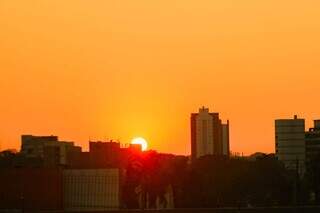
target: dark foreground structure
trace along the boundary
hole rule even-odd
[[[286,169],[284,164],[272,154],[257,153],[249,157],[213,155],[202,156],[192,162],[187,156],[177,156],[159,153],[152,151],[142,152],[134,147],[122,148],[115,142],[91,142],[90,152],[72,152],[67,157],[68,164],[60,165],[45,163],[44,158],[28,158],[22,154],[10,151],[0,152],[0,212],[115,212],[142,212],[141,209],[150,212],[178,213],[187,212],[211,213],[256,212],[320,212],[320,199],[320,168],[319,163],[320,155],[312,161],[304,177],[299,176],[297,172]],[[59,160],[59,149],[49,154]]]
[[[227,208],[205,209],[182,209],[162,210],[130,210],[108,211],[99,211],[99,213],[319,213],[320,211],[320,206],[301,206],[297,207],[281,207],[259,208]],[[64,213],[64,211],[42,211],[38,213]],[[83,213],[98,213],[96,212],[87,212],[80,211]],[[79,213],[77,212],[69,212],[68,210],[68,213]],[[27,213],[26,210],[25,213]]]

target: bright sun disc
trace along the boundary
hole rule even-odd
[[[138,137],[136,138],[134,138],[131,142],[131,144],[137,144],[141,145],[142,151],[145,151],[146,150],[148,145],[146,140],[144,138]]]

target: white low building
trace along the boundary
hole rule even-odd
[[[111,210],[120,209],[120,173],[119,169],[67,169],[63,171],[63,192],[64,194],[63,199],[64,205],[64,209],[68,211],[90,211]]]

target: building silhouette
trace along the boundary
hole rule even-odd
[[[275,120],[275,150],[277,159],[283,162],[286,168],[293,170],[298,170],[298,172],[301,176],[305,171],[305,160],[306,156],[305,135],[305,119],[300,119],[295,115],[293,119],[279,119]]]
[[[275,150],[277,159],[283,162],[286,167],[291,170],[298,170],[299,174],[303,175],[309,162],[317,157],[320,153],[320,120],[314,120],[314,126],[307,131],[305,131],[305,119],[300,119],[295,115],[293,119],[279,119],[275,121]]]
[[[97,166],[99,163],[102,166],[118,167],[121,155],[120,157],[120,150],[121,150],[119,142],[115,142],[111,140],[112,141],[106,142],[99,141],[93,142],[95,141],[89,141],[89,151],[92,156],[92,159],[96,161]]]
[[[311,161],[318,159],[320,155],[320,120],[314,120],[314,127],[310,128],[309,129],[305,134],[306,152],[306,166],[312,166],[309,164],[313,162]]]
[[[191,155],[192,161],[200,157],[207,155],[222,155],[229,156],[229,121],[224,125],[219,117],[219,113],[213,112],[215,113],[210,113],[208,108],[204,107],[200,108],[198,113],[191,113]]]
[[[74,142],[59,141],[57,136],[41,136],[25,135],[21,135],[21,154],[28,159],[40,159],[43,161],[43,165],[47,167],[52,167],[62,165],[60,166],[65,166],[69,164],[68,160],[68,156],[72,153],[81,153],[81,147],[74,145]]]

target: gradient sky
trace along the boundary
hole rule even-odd
[[[316,118],[320,118],[319,80],[320,74],[320,1],[316,0],[222,0],[177,1],[123,0],[0,0],[0,148],[20,148],[20,134],[59,135],[61,140],[72,140],[87,149],[88,139],[119,139],[123,142],[129,142],[134,136],[141,136],[149,140],[149,148],[180,154],[190,154],[190,134],[189,121],[191,112],[195,112],[203,105],[220,113],[223,120],[229,119],[231,127],[231,150],[247,154],[257,151],[274,152],[274,119],[289,117],[296,114],[307,119],[307,127]]]

